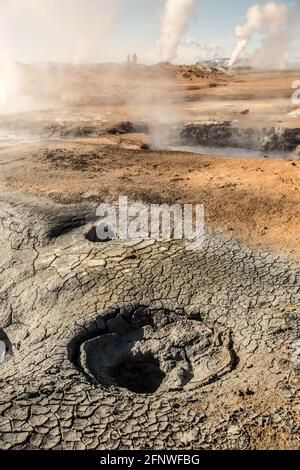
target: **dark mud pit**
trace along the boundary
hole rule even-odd
[[[0,329],[11,344],[11,352],[0,365],[0,449],[164,449],[299,448],[299,409],[300,267],[298,259],[273,254],[258,248],[251,248],[208,228],[205,249],[199,252],[186,251],[180,242],[156,243],[142,239],[123,244],[116,241],[97,243],[86,238],[94,223],[95,208],[92,204],[63,206],[46,200],[10,194],[1,195],[0,252]]]
[[[261,128],[237,126],[231,122],[209,122],[205,123],[199,123],[183,124],[179,127],[173,129],[165,127],[162,132],[167,143],[168,141],[167,149],[177,151],[191,152],[197,154],[209,156],[247,158],[255,158],[259,159],[264,158],[277,160],[284,159],[299,159],[300,139],[300,129],[282,129],[273,127]],[[170,142],[175,143],[170,145]]]

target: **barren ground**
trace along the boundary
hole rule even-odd
[[[0,125],[4,138],[0,152],[0,338],[7,346],[7,357],[0,367],[0,449],[294,449],[299,448],[300,294],[300,206],[299,197],[300,163],[295,155],[277,160],[212,157],[157,149],[157,122],[183,122],[232,121],[240,128],[277,127],[299,129],[300,117],[297,108],[291,104],[291,81],[299,79],[299,72],[229,74],[195,68],[165,66],[132,68],[96,65],[76,68],[70,66],[26,68],[22,96],[38,107],[41,101],[52,109],[1,115]],[[206,245],[202,252],[187,252],[181,242],[158,243],[147,240],[97,243],[88,234],[93,233],[97,203],[116,200],[119,195],[127,195],[133,200],[158,203],[203,203],[206,211]],[[147,120],[151,131],[130,129],[119,124],[126,121],[143,123]]]

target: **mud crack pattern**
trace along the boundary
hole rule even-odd
[[[117,242],[93,243],[84,236],[93,226],[91,214],[95,213],[92,206],[62,206],[32,199],[2,196],[0,204],[0,338],[8,352],[0,366],[0,449],[162,449],[299,448],[299,350],[300,330],[299,319],[300,265],[297,259],[274,255],[260,249],[248,247],[217,232],[207,230],[205,250],[198,252],[187,252],[179,242],[161,243],[138,240],[123,245]]]

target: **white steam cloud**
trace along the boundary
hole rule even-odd
[[[224,56],[225,52],[224,52],[223,48],[218,45],[214,44],[210,44],[196,40],[196,39],[189,37],[188,37],[183,45],[184,46],[195,49],[197,53],[198,60],[201,59],[210,59]]]
[[[247,46],[254,33],[257,31],[263,34],[264,37],[261,48],[258,52],[257,61],[262,63],[266,68],[281,68],[282,63],[287,42],[287,28],[289,20],[289,10],[287,5],[274,2],[269,2],[262,5],[253,5],[247,10],[246,17],[246,21],[244,25],[236,27],[235,34],[237,39],[237,43],[232,54],[229,64],[230,67],[236,63],[243,51]]]
[[[164,62],[170,62],[176,59],[178,47],[179,47],[182,35],[186,32],[191,21],[196,12],[196,0],[167,0],[164,10],[162,25],[161,36],[158,44],[160,59]]]
[[[69,62],[93,61],[98,59],[100,51],[108,47],[104,42],[113,25],[119,0],[93,0],[89,1],[83,0],[1,0],[0,5],[0,63],[3,59],[11,61],[30,62],[62,61]]]
[[[43,64],[51,62],[64,63],[75,63],[97,61],[102,52],[107,49],[107,37],[113,28],[118,9],[119,0],[93,0],[89,1],[83,0],[0,0],[0,106],[6,106],[10,109],[21,109],[32,106],[22,92],[22,76],[20,63],[39,63]]]

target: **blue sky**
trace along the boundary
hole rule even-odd
[[[0,60],[17,60],[25,62],[48,61],[124,61],[128,53],[137,52],[141,62],[158,62],[156,45],[159,38],[162,14],[165,0],[0,0]],[[263,0],[197,0],[197,14],[183,38],[178,53],[178,62],[195,62],[199,57],[199,50],[186,43],[188,38],[206,44],[205,54],[221,52],[217,55],[230,55],[235,43],[234,29],[237,24],[243,23],[246,9],[254,3],[263,3]],[[249,45],[248,53],[257,46],[260,38],[256,35]],[[293,4],[293,0],[284,0],[288,4]]]
[[[154,60],[154,46],[160,31],[160,19],[165,0],[120,0],[120,9],[117,21],[112,36],[113,53],[116,59],[121,54],[125,54],[127,50],[135,50],[147,60]],[[220,46],[224,52],[230,54],[235,44],[234,30],[236,25],[242,23],[245,15],[246,9],[255,3],[264,3],[263,0],[197,0],[197,17],[192,23],[182,42],[188,37],[212,45]],[[260,37],[254,37],[250,45],[250,49],[256,47]],[[187,52],[185,48],[179,51],[179,62]],[[285,3],[289,5],[293,5],[293,0],[281,1],[281,3]]]

